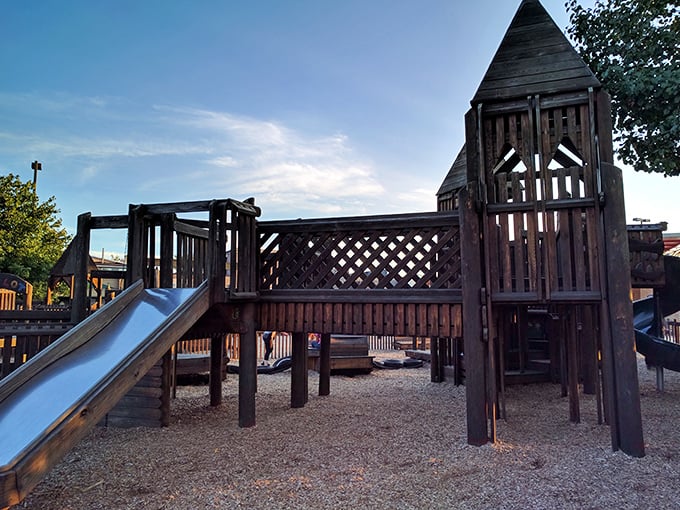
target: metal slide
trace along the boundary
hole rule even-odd
[[[662,337],[661,332],[656,331],[655,306],[654,298],[652,296],[634,302],[634,321],[637,351],[644,356],[648,365],[680,372],[680,344],[667,341]],[[660,297],[661,311],[664,317],[672,314],[680,310],[680,257],[665,256],[664,261],[666,277],[666,283],[665,287],[657,291]]]
[[[0,508],[18,503],[73,446],[110,411],[117,402],[208,309],[209,304],[207,283],[196,289],[146,289],[138,282],[0,382]]]

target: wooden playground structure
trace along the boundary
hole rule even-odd
[[[128,229],[127,286],[141,280],[145,288],[196,287],[207,280],[210,309],[183,334],[183,339],[210,338],[210,404],[220,405],[225,335],[239,334],[239,426],[250,427],[256,423],[257,330],[289,331],[292,335],[291,407],[304,407],[308,397],[308,332],[321,334],[319,395],[330,394],[330,334],[417,336],[431,338],[432,381],[441,381],[445,363],[455,365],[466,386],[468,443],[478,445],[496,440],[496,419],[505,415],[505,385],[514,371],[529,371],[532,361],[528,338],[550,340],[545,355],[548,378],[562,383],[563,394],[569,398],[569,420],[579,422],[579,391],[597,394],[598,416],[610,426],[612,448],[637,457],[644,455],[630,291],[631,275],[621,173],[613,164],[612,133],[609,97],[537,0],[523,0],[465,116],[466,142],[439,192],[439,212],[259,222],[260,210],[252,199],[130,205],[126,216],[80,216],[74,244],[73,300],[68,324],[78,324],[90,314],[87,292],[90,233],[93,229]],[[170,354],[160,359],[155,377],[160,408],[152,414],[164,424],[168,420]],[[205,212],[207,220],[186,219],[184,215]],[[126,420],[134,422],[134,411],[126,410]],[[37,325],[23,324],[24,336]]]

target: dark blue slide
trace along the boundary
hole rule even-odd
[[[637,351],[644,356],[647,364],[651,366],[658,367],[680,372],[680,344],[667,341],[663,338],[662,332],[656,330],[659,322],[656,317],[656,309],[654,300],[652,296],[634,302],[634,322]],[[661,313],[664,318],[680,310],[680,257],[664,256],[664,261],[666,277],[666,284],[664,288],[656,290],[660,300]]]

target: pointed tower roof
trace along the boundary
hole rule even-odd
[[[501,101],[519,98],[534,94],[549,94],[579,90],[585,90],[590,87],[599,88],[601,84],[538,0],[523,0],[518,9],[471,103]]]
[[[437,192],[437,196],[440,197],[447,193],[456,192],[467,184],[467,167],[466,148],[464,144]]]

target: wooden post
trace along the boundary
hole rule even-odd
[[[88,309],[87,300],[87,288],[90,236],[90,229],[89,225],[91,217],[90,213],[79,214],[78,221],[75,251],[75,266],[72,291],[73,295],[71,314],[71,322],[75,324],[80,322],[86,318]]]
[[[630,289],[630,267],[627,228],[626,227],[622,177],[619,169],[608,163],[601,163],[603,189],[605,190],[606,203],[602,210],[604,223],[606,260],[607,264],[607,286],[609,302],[609,328],[611,336],[610,351],[605,353],[612,360],[613,376],[613,410],[612,421],[616,421],[618,430],[618,446],[627,454],[637,457],[644,457],[644,449],[636,355],[635,353],[632,305],[629,295]]]
[[[170,423],[170,391],[173,381],[174,372],[173,367],[172,350],[167,350],[163,357],[161,365],[162,369],[161,394],[161,414],[160,423],[161,427],[167,427]]]
[[[160,265],[159,286],[162,288],[173,288],[173,250],[174,232],[173,228],[174,218],[174,214],[162,214],[160,224]]]
[[[580,423],[579,391],[579,381],[578,358],[579,352],[577,338],[578,333],[577,328],[576,311],[573,306],[568,312],[566,332],[566,339],[568,371],[569,399],[569,407],[570,421],[573,423]]]
[[[468,188],[461,191],[459,197],[461,220],[461,264],[463,309],[462,314],[465,361],[465,376],[467,419],[467,431],[468,443],[474,445],[483,445],[489,441],[487,422],[486,379],[485,373],[486,359],[485,345],[483,341],[481,295],[482,277],[479,218],[475,210],[474,197],[476,193],[474,187],[468,183]]]
[[[224,343],[224,337],[221,333],[211,336],[210,359],[209,384],[210,406],[217,406],[221,404],[222,400],[222,381],[223,365]]]
[[[452,338],[453,346],[453,355],[454,377],[454,385],[461,385],[464,379],[463,374],[462,360],[461,351],[461,347],[462,339],[458,337]]]
[[[209,230],[208,249],[209,273],[211,304],[220,303],[225,302],[226,253],[226,244],[227,240],[226,225],[226,205],[222,202],[212,201],[209,206]],[[232,266],[232,279],[237,269]],[[248,270],[246,266],[243,270]]]
[[[128,250],[126,274],[126,287],[129,286],[137,280],[144,278],[145,243],[144,226],[144,210],[143,206],[130,204],[128,215]]]
[[[241,319],[243,327],[240,333],[239,340],[240,344],[239,375],[239,427],[250,427],[256,425],[255,398],[257,383],[257,341],[255,325],[255,303],[245,303],[240,306],[241,312]]]
[[[330,394],[330,364],[331,338],[331,334],[323,333],[321,336],[321,343],[319,357],[319,362],[320,366],[319,371],[319,396],[326,396]]]
[[[594,395],[597,391],[598,365],[597,354],[598,356],[597,341],[593,307],[589,305],[582,305],[580,308],[580,326],[581,352],[583,384],[583,393]]]
[[[293,332],[292,339],[292,357],[291,380],[291,408],[298,408],[303,407],[307,401],[307,377],[308,373],[307,364],[307,341],[306,334],[302,332]]]
[[[430,345],[430,353],[431,357],[430,362],[431,382],[437,383],[442,382],[440,370],[439,343],[439,337],[432,337]]]

